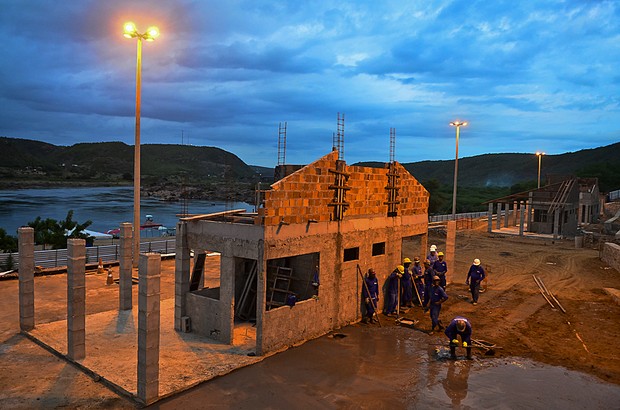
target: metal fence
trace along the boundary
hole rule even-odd
[[[67,249],[58,249],[56,250],[42,250],[34,252],[34,265],[45,268],[53,268],[67,266]],[[100,259],[104,262],[113,262],[118,261],[119,250],[120,244],[112,244],[114,245],[95,246],[86,248],[86,263],[97,263]],[[164,254],[174,254],[176,239],[169,239],[158,241],[142,242],[140,246],[140,253],[152,252]],[[9,268],[8,264],[9,254],[12,259],[12,265],[11,269],[18,269],[19,263],[19,254],[17,253],[0,253],[0,271]]]
[[[610,201],[614,201],[620,199],[620,190],[615,190],[617,191],[612,191],[608,193],[608,200]]]
[[[480,218],[488,216],[488,211],[482,212],[460,213],[455,215],[456,220],[463,219],[473,219]],[[453,220],[452,214],[447,215],[429,215],[429,222],[440,222]]]

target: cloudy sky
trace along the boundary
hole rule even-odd
[[[455,158],[455,131],[448,122],[466,119],[470,124],[461,130],[459,157],[488,153],[544,151],[556,154],[611,144],[620,140],[620,2],[588,0],[489,1],[485,0],[361,0],[353,1],[247,0],[161,1],[113,0],[0,0],[0,35],[2,39],[0,66],[0,135],[39,140],[59,145],[96,141],[134,142],[136,41],[122,37],[122,23],[132,19],[143,32],[150,24],[160,27],[161,37],[143,46],[142,119],[142,144],[166,143],[214,146],[233,152],[249,164],[272,166],[277,162],[278,123],[287,122],[286,163],[307,163],[330,151],[339,113],[345,114],[345,158],[348,163],[367,160],[388,161],[390,127],[396,128],[396,160],[403,162]]]

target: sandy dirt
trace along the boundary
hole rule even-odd
[[[598,250],[587,248],[576,249],[574,241],[527,238],[473,231],[464,231],[457,234],[456,268],[447,291],[450,297],[444,306],[441,316],[444,324],[457,314],[470,318],[474,328],[474,338],[489,341],[500,347],[493,358],[483,357],[481,351],[476,351],[476,360],[499,360],[517,357],[579,371],[620,386],[620,359],[617,327],[620,323],[620,307],[602,288],[620,288],[620,273],[600,262]],[[0,281],[0,387],[0,407],[5,408],[133,408],[134,404],[118,396],[81,372],[18,334],[17,280]],[[426,335],[430,327],[430,318],[418,308],[413,308],[403,315],[420,321],[415,330],[388,332],[374,325],[352,325],[363,330],[365,337],[392,338],[406,347],[405,352],[413,357],[445,342],[442,334]],[[66,301],[66,274],[36,278],[37,321],[49,322],[63,318]],[[113,309],[117,306],[117,295],[100,277],[87,276],[88,315]],[[480,258],[489,275],[477,306],[470,305],[468,290],[464,283],[467,270],[474,258]],[[550,307],[540,293],[532,274],[538,275],[566,309],[566,314]],[[173,296],[173,275],[162,275],[162,300]],[[431,231],[428,243],[436,243],[442,250],[445,239],[440,232]],[[377,379],[369,364],[369,369],[358,369],[364,380],[375,383]],[[338,361],[338,353],[331,360],[334,369],[346,369],[347,364]],[[394,319],[381,316],[384,328],[396,328]],[[262,390],[265,395],[283,394],[280,388]],[[377,350],[374,360],[379,364],[386,359]],[[163,264],[161,268],[173,270],[174,260]],[[286,379],[274,377],[272,383],[286,383]],[[294,350],[304,356],[304,345]],[[268,359],[255,367],[277,359],[279,355]],[[412,332],[417,343],[410,342]],[[286,368],[287,361],[277,361]],[[358,388],[367,388],[361,381]],[[292,369],[280,369],[285,373]]]

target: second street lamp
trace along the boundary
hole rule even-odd
[[[137,39],[136,87],[135,131],[134,162],[134,202],[133,225],[134,234],[133,251],[133,268],[138,266],[140,246],[140,188],[141,184],[140,175],[140,119],[141,97],[141,66],[142,40],[151,42],[159,36],[159,30],[156,26],[149,27],[145,33],[139,33],[134,22],[128,22],[124,24],[124,37]]]
[[[543,155],[545,155],[545,153],[543,152],[536,152],[536,156],[538,157],[538,188],[540,188],[541,178],[541,160]]]
[[[455,159],[454,180],[453,193],[452,216],[452,220],[456,220],[456,206],[457,186],[458,164],[459,135],[460,127],[463,126],[467,126],[468,122],[454,121],[449,125],[456,127],[456,142]]]

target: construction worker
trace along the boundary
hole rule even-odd
[[[466,285],[469,285],[472,298],[472,304],[477,305],[478,301],[481,281],[486,277],[485,271],[481,265],[480,259],[476,258],[470,268],[467,275],[466,281]]]
[[[419,297],[418,302],[422,305],[424,297],[424,288],[423,277],[424,273],[420,264],[420,258],[415,256],[414,260],[414,264],[411,268],[412,275],[414,284],[417,290],[417,297]]]
[[[456,359],[456,348],[459,344],[458,336],[460,335],[462,344],[462,346],[466,348],[467,359],[472,359],[471,352],[471,339],[472,329],[471,325],[467,319],[457,315],[444,330],[446,335],[450,341],[450,353],[452,359]]]
[[[362,321],[364,323],[374,323],[378,320],[374,317],[376,313],[375,309],[378,305],[379,295],[379,285],[375,270],[371,267],[364,279],[366,286],[363,287],[362,292],[362,296],[364,300],[366,309],[366,314]]]
[[[446,276],[448,270],[447,263],[444,259],[444,252],[437,252],[438,261],[437,259],[432,266],[433,270],[434,270],[436,275],[440,277],[440,285],[445,291],[447,283]]]
[[[430,291],[432,286],[433,278],[435,275],[434,270],[430,267],[430,262],[427,258],[424,262],[424,271],[423,276],[424,292],[423,307],[427,307],[430,295]]]
[[[429,254],[428,254],[426,260],[427,258],[430,262],[431,264],[431,268],[433,266],[434,262],[438,260],[437,251],[437,246],[435,245],[431,245]]]
[[[430,315],[432,327],[429,334],[433,334],[436,326],[439,330],[443,330],[443,325],[439,319],[439,315],[441,310],[441,304],[447,300],[448,296],[440,285],[440,278],[437,276],[433,276],[433,284],[430,290],[429,303],[430,303],[429,307],[424,309],[425,312],[430,310]]]
[[[397,310],[399,295],[399,289],[400,279],[404,272],[404,265],[398,265],[396,269],[389,275],[388,280],[387,299],[387,303],[385,313],[388,316],[392,315],[397,316]]]
[[[412,277],[410,269],[411,261],[409,258],[404,258],[403,261],[404,272],[401,278],[401,284],[400,289],[401,293],[400,304],[401,307],[412,307],[413,293],[413,286]]]

